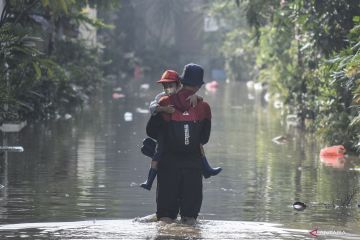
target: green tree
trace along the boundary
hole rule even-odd
[[[5,103],[1,107],[1,118],[7,120],[31,118],[46,118],[67,107],[82,103],[88,99],[88,95],[96,90],[102,77],[99,47],[89,47],[78,38],[78,28],[81,23],[87,23],[97,27],[107,27],[100,19],[89,18],[83,8],[89,5],[94,7],[103,8],[114,6],[116,1],[87,1],[61,0],[57,1],[43,0],[7,0],[0,19],[1,56],[0,65],[1,76],[0,80],[1,100]]]
[[[249,51],[240,51],[249,57],[253,56],[256,60],[255,68],[258,72],[256,81],[269,83],[271,93],[279,93],[291,112],[297,114],[303,121],[316,119],[313,124],[307,125],[309,129],[318,130],[329,143],[341,143],[350,147],[356,145],[359,134],[359,115],[358,58],[358,41],[357,28],[360,11],[360,2],[355,0],[325,0],[313,0],[309,1],[301,0],[274,0],[268,1],[262,0],[217,2],[211,4],[213,10],[226,9],[227,13],[222,15],[228,22],[227,26],[230,26],[222,44],[226,54],[228,64],[232,61],[231,55],[248,46]],[[244,32],[247,28],[239,24],[242,20],[241,14],[234,14],[236,10],[246,16],[247,23],[252,30],[248,36]],[[239,58],[235,60],[234,62],[241,62]]]

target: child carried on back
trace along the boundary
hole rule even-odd
[[[158,94],[155,98],[155,100],[150,103],[150,111],[152,115],[155,115],[162,112],[164,113],[171,114],[175,112],[175,108],[171,105],[167,106],[161,106],[158,104],[160,99],[164,96],[173,94],[177,92],[181,87],[180,78],[177,72],[172,70],[166,70],[163,74],[160,80],[156,82],[163,84],[164,91]],[[161,154],[160,147],[154,139],[150,138],[146,138],[143,142],[143,145],[141,149],[142,153],[148,157],[152,158],[151,165],[149,171],[147,180],[143,183],[141,185],[144,189],[151,190],[152,185],[155,178],[157,174],[157,167],[159,159],[159,155]],[[202,156],[202,172],[204,177],[206,178],[217,175],[223,169],[219,167],[217,168],[212,168],[209,164],[205,156],[204,150],[202,145],[200,145]],[[192,106],[196,106],[197,102],[202,100],[202,98],[194,94],[188,98]]]

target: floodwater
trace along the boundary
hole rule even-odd
[[[219,175],[204,180],[204,198],[198,225],[189,227],[178,223],[164,225],[154,221],[156,182],[150,192],[139,187],[147,175],[150,159],[140,153],[141,142],[145,137],[145,126],[148,119],[147,106],[159,89],[150,90],[142,89],[119,99],[112,99],[110,94],[92,108],[69,119],[61,118],[57,120],[30,124],[18,134],[8,134],[4,137],[9,145],[19,145],[24,147],[24,153],[13,153],[0,157],[0,238],[47,239],[250,239],[306,239],[311,237],[310,230],[321,239],[360,239],[359,158],[350,155],[343,159],[319,159],[319,152],[322,146],[316,142],[314,136],[305,135],[298,129],[288,125],[281,111],[264,101],[261,94],[247,89],[244,83],[224,84],[215,91],[208,92],[203,90],[199,93],[211,104],[213,117],[211,140],[204,148],[212,167],[220,166],[224,169]],[[291,204],[297,201],[304,202],[307,206],[304,211],[296,211]],[[278,136],[286,136],[284,144],[277,144],[271,140]]]

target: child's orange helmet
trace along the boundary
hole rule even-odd
[[[166,70],[163,74],[160,80],[156,82],[161,83],[167,83],[174,82],[178,84],[180,83],[180,81],[179,76],[177,72],[173,70]]]

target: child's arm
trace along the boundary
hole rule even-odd
[[[166,95],[164,94],[166,93],[162,92],[155,97],[154,101],[151,102],[149,107],[150,109],[151,115],[153,116],[160,112],[163,112],[171,114],[174,112],[175,112],[175,108],[171,105],[165,106],[160,106],[159,103],[160,99],[164,96]]]
[[[202,101],[203,99],[202,97],[195,94],[194,94],[190,96],[186,99],[190,101],[190,105],[193,107],[194,107],[196,106],[198,102]]]
[[[159,112],[164,112],[170,114],[174,113],[175,111],[175,107],[174,109],[173,105],[170,105],[166,106],[158,106],[156,110],[157,114]]]
[[[162,92],[161,93],[160,92],[150,104],[149,107],[150,112],[152,116],[156,115],[158,113],[157,109],[159,106],[159,102],[161,98],[162,97],[166,95],[164,94],[166,93]]]

